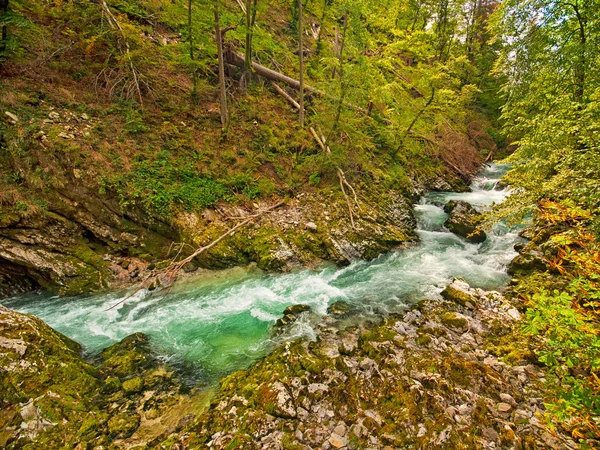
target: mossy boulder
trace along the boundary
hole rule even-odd
[[[123,382],[122,387],[126,394],[138,393],[142,391],[144,387],[144,380],[138,376],[127,380]]]
[[[311,311],[310,305],[300,304],[288,306],[284,311],[281,318],[275,323],[274,328],[276,331],[281,332],[285,327],[289,326],[299,319],[297,318],[303,313]]]
[[[440,320],[442,324],[448,327],[458,331],[465,331],[468,327],[468,320],[462,315],[456,312],[448,311],[440,315]]]
[[[548,269],[544,256],[539,252],[533,251],[525,252],[516,256],[509,265],[507,272],[511,275],[526,275],[537,271],[542,272]]]
[[[441,292],[441,296],[445,299],[456,303],[464,307],[468,307],[472,308],[476,305],[477,301],[476,297],[473,294],[469,285],[464,280],[458,279],[454,279],[452,283],[446,286],[446,288]]]
[[[112,417],[108,422],[108,428],[110,435],[114,438],[128,438],[136,431],[140,424],[140,416],[136,413],[122,413]]]
[[[336,301],[330,305],[327,309],[328,314],[339,317],[344,317],[352,313],[352,307],[349,303],[342,301]]]
[[[0,306],[0,412],[0,427],[3,431],[0,435],[0,447],[13,447],[21,439],[36,439],[42,435],[47,449],[65,445],[64,439],[56,429],[56,425],[66,423],[73,437],[81,422],[98,410],[98,402],[102,384],[99,371],[80,357],[81,346],[53,329],[34,316],[22,314]]]
[[[104,368],[114,375],[122,379],[126,378],[139,373],[153,365],[155,361],[151,356],[151,351],[148,336],[142,333],[135,333],[114,344],[102,351],[101,355]]]
[[[472,243],[483,243],[487,238],[486,233],[478,228],[481,223],[480,214],[474,207],[467,202],[460,200],[451,200],[444,207],[444,211],[450,215],[444,224],[451,232],[466,239]]]

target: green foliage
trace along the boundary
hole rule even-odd
[[[134,169],[127,173],[104,178],[102,185],[105,188],[115,189],[120,195],[122,207],[131,204],[139,205],[155,211],[164,216],[169,216],[174,212],[176,207],[180,206],[189,211],[198,210],[209,207],[214,206],[217,201],[224,199],[231,199],[231,191],[221,183],[207,176],[203,176],[192,164],[179,160],[172,161],[168,152],[163,152],[153,161],[143,161],[135,163]]]

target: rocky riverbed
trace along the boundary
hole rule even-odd
[[[444,300],[425,300],[404,314],[391,316],[379,323],[360,321],[351,326],[352,312],[338,304],[318,327],[318,339],[313,342],[303,339],[286,343],[250,369],[233,373],[221,381],[218,393],[187,391],[168,366],[152,357],[145,335],[136,334],[105,350],[98,361],[90,365],[79,357],[80,347],[39,320],[4,308],[0,309],[3,406],[1,443],[8,448],[57,448],[66,443],[69,448],[129,448],[140,445],[150,448],[329,449],[457,448],[530,448],[579,449],[572,440],[550,431],[543,419],[544,407],[540,385],[545,374],[526,350],[516,358],[506,358],[508,350],[496,344],[520,321],[521,313],[498,292],[474,289],[462,280],[454,280],[443,292]],[[307,308],[292,308],[278,328],[287,327],[311,313]]]
[[[207,412],[183,433],[171,438],[168,443],[178,442],[183,448],[331,449],[454,448],[547,448],[558,449],[579,448],[574,442],[548,431],[542,416],[545,407],[538,387],[544,372],[529,360],[520,360],[513,365],[505,363],[493,349],[493,339],[508,333],[521,316],[520,312],[499,293],[473,289],[461,280],[456,280],[442,292],[446,301],[424,301],[405,314],[386,319],[383,324],[339,330],[334,315],[321,325],[318,342],[297,341],[286,344],[248,371],[236,372],[222,381],[220,390]]]

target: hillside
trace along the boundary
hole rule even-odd
[[[228,112],[226,128],[222,128],[219,103],[219,80],[212,4],[192,1],[191,30],[186,1],[64,2],[49,5],[10,0],[7,44],[0,73],[1,146],[0,181],[0,292],[7,293],[39,286],[69,295],[134,282],[178,253],[188,255],[193,247],[207,244],[247,216],[284,199],[285,206],[255,222],[195,259],[191,267],[220,268],[255,262],[265,270],[284,270],[325,260],[343,264],[358,258],[368,258],[416,240],[410,203],[426,189],[463,188],[484,159],[505,143],[496,126],[498,100],[488,74],[492,54],[482,22],[488,10],[479,11],[471,42],[461,42],[460,33],[443,35],[429,26],[436,13],[433,6],[416,9],[391,2],[307,2],[303,16],[306,96],[306,126],[299,126],[297,111],[276,88],[297,99],[299,92],[283,83],[276,87],[256,73],[250,76],[234,64],[235,54],[243,55],[247,29],[240,2],[224,1],[220,21],[225,32],[225,77]],[[299,73],[297,10],[294,2],[277,1],[257,4],[251,54],[255,62],[296,79]],[[467,19],[455,11],[448,14],[446,26],[461,30]]]

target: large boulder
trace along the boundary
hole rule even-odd
[[[98,412],[97,403],[101,388],[100,372],[80,357],[81,346],[55,330],[36,317],[15,312],[0,305],[0,448],[19,447],[19,442],[34,441],[39,442],[39,448],[58,448],[61,438],[59,432],[52,434],[53,430],[67,424],[63,429],[84,422],[90,412]],[[44,441],[38,441],[38,435],[45,435]]]
[[[486,233],[478,228],[481,223],[480,214],[472,205],[467,202],[460,200],[451,200],[444,207],[444,211],[450,215],[444,224],[451,232],[466,239],[472,243],[483,243],[487,238]]]

